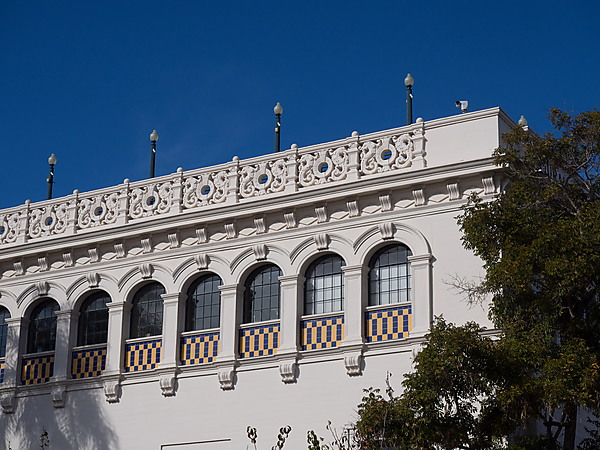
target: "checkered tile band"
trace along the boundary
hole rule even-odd
[[[193,365],[213,362],[218,354],[219,348],[219,332],[215,332],[211,333],[207,333],[187,336],[181,338],[181,365]]]
[[[4,372],[5,365],[5,361],[0,361],[0,383],[2,383],[3,382]]]
[[[408,337],[409,333],[412,328],[412,306],[404,306],[380,310],[370,311],[366,312],[366,336],[368,342],[378,342],[399,339]]]
[[[277,349],[279,345],[279,336],[280,324],[271,324],[273,325],[268,325],[242,329],[240,331],[240,339],[239,348],[240,358],[247,358],[277,354]]]
[[[22,384],[27,385],[39,384],[49,382],[53,375],[54,363],[54,355],[48,355],[44,356],[23,358],[22,367],[22,374],[21,378]]]
[[[301,340],[302,350],[310,350],[336,347],[341,344],[344,334],[344,316],[340,315],[341,316],[327,317],[301,321]]]
[[[85,350],[77,350],[72,352],[72,378],[76,379],[94,377],[101,375],[106,365],[106,360],[107,348],[106,346]]]
[[[136,372],[154,369],[160,361],[161,353],[161,339],[139,342],[130,344],[126,344],[125,361],[125,372]]]

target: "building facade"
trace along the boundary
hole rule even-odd
[[[470,193],[490,198],[502,189],[503,178],[490,155],[514,122],[497,107],[363,135],[354,132],[349,138],[244,160],[235,157],[229,163],[120,185],[0,211],[0,437],[14,449],[35,448],[44,428],[54,449],[239,449],[247,446],[246,426],[257,427],[261,449],[275,444],[278,427],[292,425],[287,447],[305,448],[307,429],[323,435],[329,419],[339,429],[354,421],[363,388],[383,386],[388,371],[397,390],[435,315],[459,324],[472,320],[489,326],[485,307],[470,307],[450,285],[454,277],[473,278],[482,275],[481,261],[462,247],[456,218]]]

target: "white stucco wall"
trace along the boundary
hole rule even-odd
[[[288,448],[305,448],[307,429],[325,436],[328,419],[339,429],[356,420],[356,409],[366,387],[384,387],[387,372],[392,372],[392,384],[399,393],[403,374],[410,370],[413,353],[419,349],[431,319],[438,314],[457,325],[473,320],[489,327],[486,305],[470,306],[449,284],[454,276],[475,279],[482,275],[481,261],[462,248],[456,217],[472,191],[490,199],[501,189],[501,175],[489,157],[510,121],[496,108],[299,149],[188,173],[181,172],[156,179],[0,211],[0,218],[6,229],[0,237],[0,305],[10,310],[11,322],[3,382],[0,386],[1,407],[0,437],[14,448],[34,448],[43,427],[48,430],[53,449],[246,448],[246,426],[257,427],[261,449],[275,444],[278,427],[292,425]],[[377,343],[365,342],[366,269],[371,255],[381,246],[398,241],[411,247],[413,328],[407,339]],[[345,339],[338,348],[298,352],[298,337],[288,332],[298,325],[302,312],[302,277],[308,264],[320,254],[337,253],[346,261]],[[288,335],[276,355],[239,360],[235,350],[242,297],[235,291],[252,269],[268,262],[279,266],[288,285],[282,297],[281,330]],[[183,315],[179,301],[192,280],[211,271],[223,279],[220,354],[215,363],[180,368],[177,353]],[[136,373],[123,373],[123,347],[128,335],[128,306],[135,291],[147,281],[159,281],[166,289],[162,342],[163,359],[157,369]],[[76,341],[78,308],[89,293],[102,289],[111,296],[107,369],[102,376],[79,380],[70,379],[70,353]],[[26,348],[28,318],[32,308],[43,298],[54,298],[61,307],[54,377],[50,382],[28,387],[20,384],[20,364]],[[384,160],[376,173],[361,164],[369,145],[380,150],[386,141],[401,151],[410,142],[410,160],[403,166],[386,169]],[[205,173],[218,185],[217,171],[226,171],[230,183],[221,203],[185,203],[192,182],[201,185]],[[336,164],[336,151],[345,158],[338,178],[301,182],[289,174],[308,174],[307,164]],[[80,220],[86,198],[108,211],[113,200],[115,221],[85,228]],[[147,217],[137,216],[131,205],[144,189],[160,200],[162,182],[170,188],[164,212],[149,203]],[[244,169],[258,176],[263,171],[284,184],[265,193],[249,176],[244,184]],[[56,213],[46,232],[33,229],[34,211]],[[65,205],[64,230],[58,228],[61,205]],[[16,211],[29,221],[9,222]],[[244,185],[251,191],[247,196],[239,194]]]

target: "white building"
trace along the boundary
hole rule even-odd
[[[328,419],[339,428],[355,420],[363,388],[383,386],[388,371],[397,389],[435,314],[459,324],[473,320],[489,326],[486,309],[470,306],[447,284],[454,276],[475,277],[482,273],[481,261],[463,249],[455,218],[471,192],[488,198],[501,190],[502,178],[490,155],[514,122],[497,107],[364,135],[286,151],[220,165],[111,187],[0,211],[0,315],[1,397],[0,439],[15,450],[39,447],[41,429],[47,429],[52,449],[243,449],[247,446],[246,426],[257,427],[261,449],[275,444],[278,427],[292,425],[288,448],[306,449],[306,430],[313,429],[323,436]]]

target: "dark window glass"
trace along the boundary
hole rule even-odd
[[[55,312],[59,310],[59,306],[54,300],[48,299],[38,305],[32,312],[29,327],[28,342],[27,353],[34,353],[52,351],[55,349],[56,334],[56,328],[57,320]]]
[[[130,338],[136,338],[160,335],[162,334],[163,311],[163,300],[161,295],[165,293],[164,287],[158,283],[152,283],[142,287],[135,295],[132,304],[131,317]]]
[[[411,251],[404,245],[398,244],[385,247],[381,249],[372,257],[369,265],[370,269],[369,274],[369,306],[389,304],[394,303],[407,302],[411,300],[410,287],[410,264],[407,257],[412,255]]]
[[[305,306],[304,313],[308,315],[333,312],[342,311],[344,307],[343,302],[343,277],[342,268],[345,264],[344,260],[340,257],[336,255],[326,255],[314,261],[308,268],[306,272],[305,293]]]
[[[84,302],[80,310],[78,336],[78,346],[101,344],[107,342],[108,321],[108,309],[107,305],[110,301],[108,294],[104,292],[100,292],[90,295]]]
[[[191,331],[215,328],[219,327],[220,309],[220,292],[219,287],[222,283],[220,278],[216,275],[207,275],[196,281],[189,289],[188,294],[186,312],[186,331]]]
[[[6,322],[6,319],[10,318],[10,314],[7,308],[0,306],[0,358],[5,357],[7,340],[7,336],[8,326]]]
[[[281,271],[276,265],[269,265],[260,267],[250,274],[246,281],[245,287],[244,304],[244,322],[248,323],[279,319],[280,307],[280,289],[279,276],[281,276]]]

